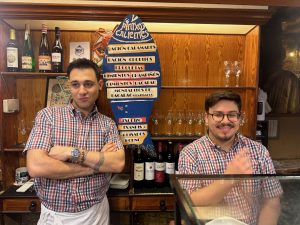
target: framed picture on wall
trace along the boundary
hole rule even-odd
[[[47,81],[46,101],[45,105],[46,107],[51,106],[63,106],[68,104],[70,100],[71,95],[69,86],[68,81],[69,80],[65,77],[61,77],[53,78],[55,77],[51,78],[48,78]]]

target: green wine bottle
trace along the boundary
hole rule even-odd
[[[21,67],[22,71],[27,72],[34,72],[35,70],[35,62],[33,48],[30,36],[30,29],[28,24],[25,24],[25,36],[24,43],[21,60]]]

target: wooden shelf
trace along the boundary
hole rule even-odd
[[[201,137],[202,136],[152,136],[152,140],[157,141],[168,141],[166,140],[175,141],[181,141],[185,140],[189,141],[191,140],[195,140]]]
[[[11,146],[5,147],[4,146],[3,151],[8,152],[22,152],[24,150],[25,146],[21,145],[14,145],[16,146]]]
[[[68,75],[65,73],[48,73],[32,72],[1,72],[1,76],[9,76],[26,77],[31,77],[29,78],[39,76],[45,77],[43,76],[47,77],[51,77],[64,76]]]
[[[269,113],[271,114],[266,114],[267,119],[268,118],[277,117],[300,117],[300,113]]]
[[[228,87],[222,86],[166,86],[162,85],[161,88],[164,89],[251,89],[256,90],[256,87],[246,86],[238,86],[240,87],[232,86]]]

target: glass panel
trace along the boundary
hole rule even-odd
[[[195,217],[196,224],[219,225],[254,225],[259,224],[259,220],[263,218],[269,222],[274,221],[274,224],[282,225],[291,224],[300,224],[300,216],[298,212],[300,211],[300,176],[256,176],[252,177],[248,176],[202,176],[190,175],[192,176],[179,175],[176,179],[183,190],[185,202],[192,211]],[[271,204],[271,209],[264,215],[262,214],[263,208],[267,203]]]

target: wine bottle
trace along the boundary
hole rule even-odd
[[[165,162],[166,166],[165,170],[166,176],[165,181],[167,186],[169,186],[169,184],[170,174],[174,174],[175,172],[175,159],[173,149],[173,143],[170,141],[168,141],[167,148],[167,152]]]
[[[145,158],[145,186],[149,188],[153,188],[154,186],[154,167],[155,167],[154,163],[154,159],[149,152],[147,152]]]
[[[55,40],[53,45],[51,54],[52,64],[52,72],[59,73],[63,72],[63,50],[60,38],[60,31],[59,27],[55,27]]]
[[[144,179],[144,159],[142,153],[141,147],[139,146],[138,145],[134,159],[134,180],[133,184],[135,188],[141,188],[143,187]]]
[[[178,146],[175,157],[175,174],[179,174],[179,171],[178,164],[180,153],[181,152],[183,148],[183,144],[181,143],[179,143]]]
[[[46,24],[42,24],[42,34],[39,49],[39,72],[51,72],[51,55],[48,42],[47,31],[47,26]]]
[[[32,44],[30,36],[30,28],[28,24],[25,24],[25,35],[23,48],[22,52],[21,63],[21,70],[24,72],[31,72],[35,71],[35,64],[34,53]]]
[[[155,185],[158,187],[163,187],[165,183],[165,164],[163,154],[163,149],[162,142],[159,142],[158,144],[158,148],[157,157],[155,161]]]
[[[16,42],[16,38],[15,31],[14,29],[10,29],[10,39],[8,43],[6,48],[7,56],[7,71],[12,72],[17,72],[18,70],[18,47]]]

